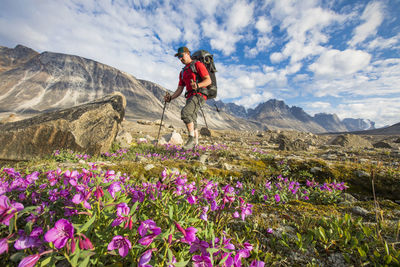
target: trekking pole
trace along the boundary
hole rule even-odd
[[[211,132],[208,127],[206,119],[201,105],[199,100],[199,96],[197,93],[196,97],[197,96],[199,106],[200,106],[201,113],[202,113],[205,124],[207,129],[210,133],[210,137],[211,143],[213,143],[212,136],[211,137]]]
[[[168,101],[164,101],[164,105],[162,114],[161,121],[158,133],[156,146],[156,148],[159,142],[159,139],[162,125],[163,121],[164,113],[166,108],[167,102]]]

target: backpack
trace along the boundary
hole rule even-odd
[[[198,61],[202,62],[205,66],[208,71],[209,74],[212,81],[212,83],[206,88],[200,88],[199,92],[207,96],[207,99],[212,99],[216,97],[217,95],[217,84],[215,72],[217,72],[216,68],[214,64],[213,55],[208,52],[209,51],[203,50],[198,50],[191,55],[192,60],[193,60],[190,66],[193,73],[195,73],[197,78],[196,77],[197,82],[201,82],[201,78],[200,78],[195,66],[195,62]]]

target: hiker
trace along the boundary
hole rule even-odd
[[[167,93],[164,97],[165,102],[169,102],[181,95],[182,91],[186,86],[186,94],[185,92],[186,103],[181,112],[181,118],[186,125],[189,134],[188,139],[183,148],[186,150],[193,149],[195,145],[198,145],[198,137],[199,135],[197,125],[197,114],[201,105],[203,105],[207,99],[207,96],[199,92],[201,88],[205,88],[210,85],[212,81],[206,67],[202,62],[198,61],[194,62],[197,73],[200,78],[197,83],[196,74],[192,70],[190,66],[193,61],[189,49],[186,47],[180,47],[175,55],[185,66],[180,73],[178,86],[175,92],[171,95]]]

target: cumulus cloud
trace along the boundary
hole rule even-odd
[[[266,17],[262,16],[258,18],[256,23],[255,26],[255,27],[259,32],[264,34],[267,33],[271,32],[272,28],[272,26],[270,22]]]
[[[320,56],[317,61],[309,66],[309,69],[317,75],[337,76],[346,75],[352,74],[364,69],[369,65],[371,59],[371,55],[363,51],[359,50],[353,50],[349,49],[344,51],[340,51],[335,49],[330,49],[332,50],[327,51]]]
[[[264,92],[260,93],[253,93],[249,95],[247,95],[241,98],[240,100],[236,101],[235,100],[235,104],[244,106],[246,108],[250,108],[254,107],[258,104],[262,102],[268,101],[269,99],[273,98],[273,94],[269,92]]]
[[[356,28],[355,27],[353,38],[349,42],[349,46],[354,46],[366,40],[370,36],[376,35],[378,27],[380,26],[383,20],[383,5],[379,2],[370,2],[366,7],[361,17],[364,22]]]
[[[133,0],[97,1],[93,0],[47,1],[14,0],[3,1],[0,11],[0,44],[11,47],[17,44],[23,44],[41,52],[46,50],[83,56],[115,67],[139,78],[155,82],[171,90],[175,90],[182,64],[173,56],[179,46],[186,45],[193,51],[199,49],[211,50],[218,68],[217,76],[219,89],[218,98],[227,101],[235,100],[249,108],[272,97],[302,103],[310,109],[323,109],[333,113],[340,111],[362,115],[363,112],[377,122],[384,119],[394,121],[400,113],[399,104],[390,100],[400,98],[400,60],[398,54],[400,47],[400,35],[397,31],[380,33],[381,25],[399,26],[397,16],[389,7],[396,0],[370,1],[356,5],[343,1],[324,3],[318,0],[293,1],[289,0],[255,2],[247,0],[179,0],[173,1]],[[380,104],[375,107],[369,99],[390,101],[386,114],[379,110]],[[344,102],[340,108],[332,103]],[[363,101],[370,104],[369,108],[364,108]]]

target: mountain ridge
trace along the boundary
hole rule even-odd
[[[168,91],[161,86],[152,82],[138,79],[131,75],[109,66],[96,61],[78,56],[46,51],[47,52],[39,53],[30,48],[18,44],[15,48],[0,47],[0,112],[34,113],[68,107],[92,101],[114,91],[119,91],[125,95],[128,101],[127,112],[127,119],[160,119],[163,107],[163,95]],[[233,103],[223,103],[222,101],[208,100],[203,112],[207,114],[207,121],[210,127],[218,128],[255,130],[278,129],[290,129],[309,132],[320,133],[332,131],[336,132],[348,129],[346,125],[339,120],[335,114],[327,115],[321,121],[315,118],[324,117],[323,113],[311,117],[300,107],[286,105],[284,101],[272,99],[266,102],[261,103],[253,109],[246,109]],[[180,110],[186,100],[182,96],[167,105],[165,117],[175,124],[182,124],[180,117]],[[355,119],[347,120],[348,125],[356,125],[352,129],[359,129],[365,125]],[[199,123],[204,125],[204,119],[199,115]],[[375,125],[371,121],[368,125]]]

